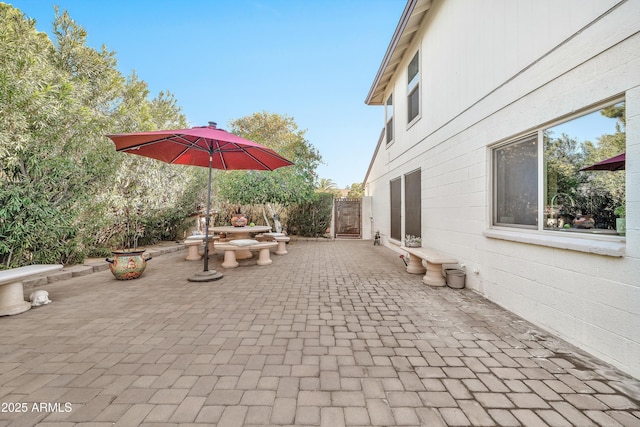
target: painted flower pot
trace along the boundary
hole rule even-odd
[[[106,261],[110,263],[110,270],[117,280],[129,280],[136,279],[142,275],[146,267],[146,262],[152,258],[143,256],[144,250],[132,250],[130,251],[113,251],[113,259],[107,258]]]
[[[239,213],[241,214],[236,214],[232,217],[231,222],[234,227],[243,227],[247,225],[248,221],[248,220],[245,216],[245,214]]]

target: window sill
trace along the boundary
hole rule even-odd
[[[625,256],[626,242],[621,236],[614,239],[594,239],[590,235],[580,236],[572,235],[571,237],[554,235],[555,232],[551,232],[531,231],[527,232],[499,229],[489,229],[482,232],[485,237],[510,241],[576,251],[614,257],[621,257]]]

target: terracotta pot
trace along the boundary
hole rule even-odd
[[[136,279],[141,276],[146,268],[146,261],[152,258],[143,256],[144,250],[124,250],[122,251],[113,251],[113,259],[107,258],[106,261],[110,263],[110,270],[117,280],[129,280]]]
[[[232,217],[231,222],[234,227],[243,227],[247,225],[248,221],[248,220],[245,216],[245,214],[239,213],[241,214],[236,214]]]

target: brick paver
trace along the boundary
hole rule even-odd
[[[210,265],[226,274],[221,281],[195,284],[185,279],[201,269],[202,263],[185,261],[184,251],[155,256],[141,279],[118,283],[107,270],[60,280],[46,285],[53,303],[15,316],[0,317],[0,426],[144,425],[237,426],[263,425],[282,426],[435,426],[604,425],[640,426],[640,383],[546,333],[530,334],[536,328],[470,291],[426,287],[419,276],[407,274],[398,256],[389,249],[361,241],[292,241],[287,256],[272,256],[273,265],[257,266],[254,260],[244,260],[237,269],[220,269],[221,256],[213,256]]]

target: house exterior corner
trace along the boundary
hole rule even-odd
[[[640,379],[640,150],[640,2],[611,0],[512,2],[469,2],[454,0],[409,0],[365,102],[370,105],[384,105],[383,132],[365,178],[365,195],[370,197],[370,230],[380,232],[382,244],[399,251],[406,235],[421,235],[423,245],[458,259],[466,271],[466,286],[529,321],[630,374]],[[579,170],[621,152],[627,157],[622,170]],[[626,218],[626,230],[619,229],[616,215]]]

